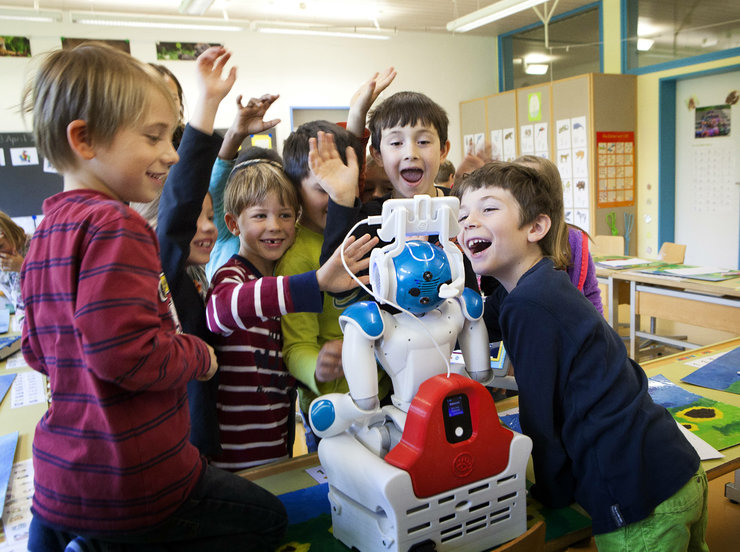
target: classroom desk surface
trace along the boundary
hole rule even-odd
[[[617,304],[628,302],[630,311],[629,355],[636,359],[638,338],[644,338],[685,348],[698,348],[697,344],[665,337],[640,330],[640,316],[644,315],[711,329],[737,333],[740,328],[740,278],[733,278],[717,282],[713,282],[687,278],[643,273],[632,270],[617,270],[597,267],[596,274],[601,281],[606,283],[608,291],[609,323],[616,329],[618,321],[616,316]],[[628,300],[626,297],[625,286],[629,286]]]
[[[740,337],[716,344],[646,362],[642,365],[648,377],[662,374],[673,382],[686,389],[700,395],[740,407],[740,395],[693,386],[679,380],[697,368],[686,363],[693,359],[734,349],[740,346]],[[317,483],[305,470],[319,465],[318,456],[314,453],[280,463],[263,466],[244,471],[241,475],[259,484],[277,495],[315,486]],[[740,468],[740,444],[721,451],[725,458],[703,461],[702,464],[709,479],[714,479]],[[574,543],[590,537],[590,527],[581,528],[547,541],[545,550],[550,551],[561,550]],[[499,412],[503,412],[517,406],[518,402],[516,396],[495,403]]]

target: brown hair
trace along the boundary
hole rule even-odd
[[[0,211],[0,237],[5,237],[12,245],[17,253],[23,254],[24,248],[28,238],[24,230],[19,226],[4,212]]]
[[[224,192],[224,211],[237,218],[246,208],[263,203],[270,194],[276,194],[282,204],[292,208],[298,217],[300,204],[296,190],[283,171],[280,164],[269,160],[261,159],[254,159],[236,165],[232,171]]]
[[[434,127],[437,132],[440,142],[440,146],[444,148],[448,138],[448,129],[449,121],[445,110],[438,104],[422,93],[405,91],[394,94],[383,101],[371,112],[368,122],[368,127],[371,134],[371,143],[376,150],[380,151],[380,144],[383,130],[397,126],[406,126],[420,123]]]
[[[520,228],[524,225],[532,222],[541,214],[547,215],[551,221],[550,230],[538,243],[544,256],[551,258],[556,268],[565,269],[570,263],[567,227],[564,220],[562,185],[558,176],[555,180],[548,178],[540,171],[518,163],[491,162],[465,176],[454,185],[452,194],[462,200],[464,193],[486,187],[496,187],[509,191],[518,203],[520,214]]]
[[[60,49],[46,54],[32,82],[28,83],[24,92],[23,110],[33,114],[33,135],[39,150],[60,173],[75,167],[75,157],[68,143],[66,132],[68,124],[77,119],[86,121],[89,142],[109,145],[119,130],[136,124],[149,108],[152,91],[160,92],[171,106],[174,115],[178,116],[178,109],[164,79],[155,69],[125,53],[104,44],[88,42],[69,50]]]

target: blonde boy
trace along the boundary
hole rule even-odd
[[[64,177],[64,190],[44,201],[44,219],[37,229],[22,271],[22,290],[27,309],[22,352],[31,367],[49,377],[52,404],[36,428],[33,450],[35,488],[28,550],[61,550],[72,540],[83,540],[96,549],[138,550],[150,543],[188,550],[236,549],[249,541],[256,550],[273,550],[288,524],[281,501],[257,486],[208,465],[188,439],[190,431],[186,385],[192,379],[209,380],[218,366],[212,349],[197,337],[181,333],[158,256],[158,245],[153,229],[124,202],[148,202],[155,198],[177,157],[171,138],[178,121],[178,109],[166,84],[157,72],[126,54],[103,45],[86,44],[71,50],[58,50],[47,55],[27,95],[26,109],[33,112],[34,136],[40,151]]]

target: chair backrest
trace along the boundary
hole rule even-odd
[[[664,242],[661,246],[658,255],[658,257],[661,261],[672,264],[680,264],[684,263],[685,255],[686,245],[669,242]]]
[[[612,255],[624,255],[624,236],[606,235],[595,235],[593,238],[593,243],[590,249],[591,257],[596,257]]]
[[[491,552],[544,552],[545,548],[545,542],[546,526],[544,521],[538,521],[523,534],[516,538],[502,545],[491,550]]]

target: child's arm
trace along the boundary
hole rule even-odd
[[[393,81],[397,73],[393,67],[389,67],[381,74],[377,72],[356,91],[351,99],[346,128],[350,132],[358,137],[362,137],[364,133],[367,114],[375,101],[378,97]]]
[[[292,276],[264,277],[250,280],[245,268],[234,266],[223,267],[215,274],[207,300],[207,321],[210,331],[229,335],[233,330],[243,329],[249,319],[283,315],[292,312],[321,312],[323,307],[320,291],[340,292],[351,289],[357,285],[343,267],[339,249],[326,264],[317,270]],[[355,273],[366,270],[369,264],[369,259],[364,258],[379,241],[366,235],[355,241],[351,239],[344,253],[349,270]],[[370,279],[366,276],[359,278],[366,284]]]
[[[237,115],[225,135],[211,174],[209,188],[214,210],[214,222],[218,232],[216,241],[206,268],[206,274],[209,281],[217,269],[225,263],[232,255],[238,251],[239,243],[238,237],[232,235],[225,222],[223,197],[228,178],[235,164],[235,159],[242,144],[249,135],[267,130],[279,123],[281,119],[263,120],[264,116],[271,105],[278,99],[279,95],[266,94],[259,98],[251,98],[246,105],[242,105],[242,96],[237,96]]]
[[[218,105],[231,88],[235,77],[235,68],[231,70],[226,79],[221,78],[222,70],[230,54],[220,47],[212,47],[198,57],[196,64],[201,95],[195,107],[193,119],[186,127],[179,149],[180,161],[170,171],[160,200],[157,232],[161,247],[160,254],[163,268],[177,305],[184,286],[192,285],[185,272],[186,263],[190,252],[190,242],[195,234],[212,167],[221,144],[221,138],[212,133]]]

